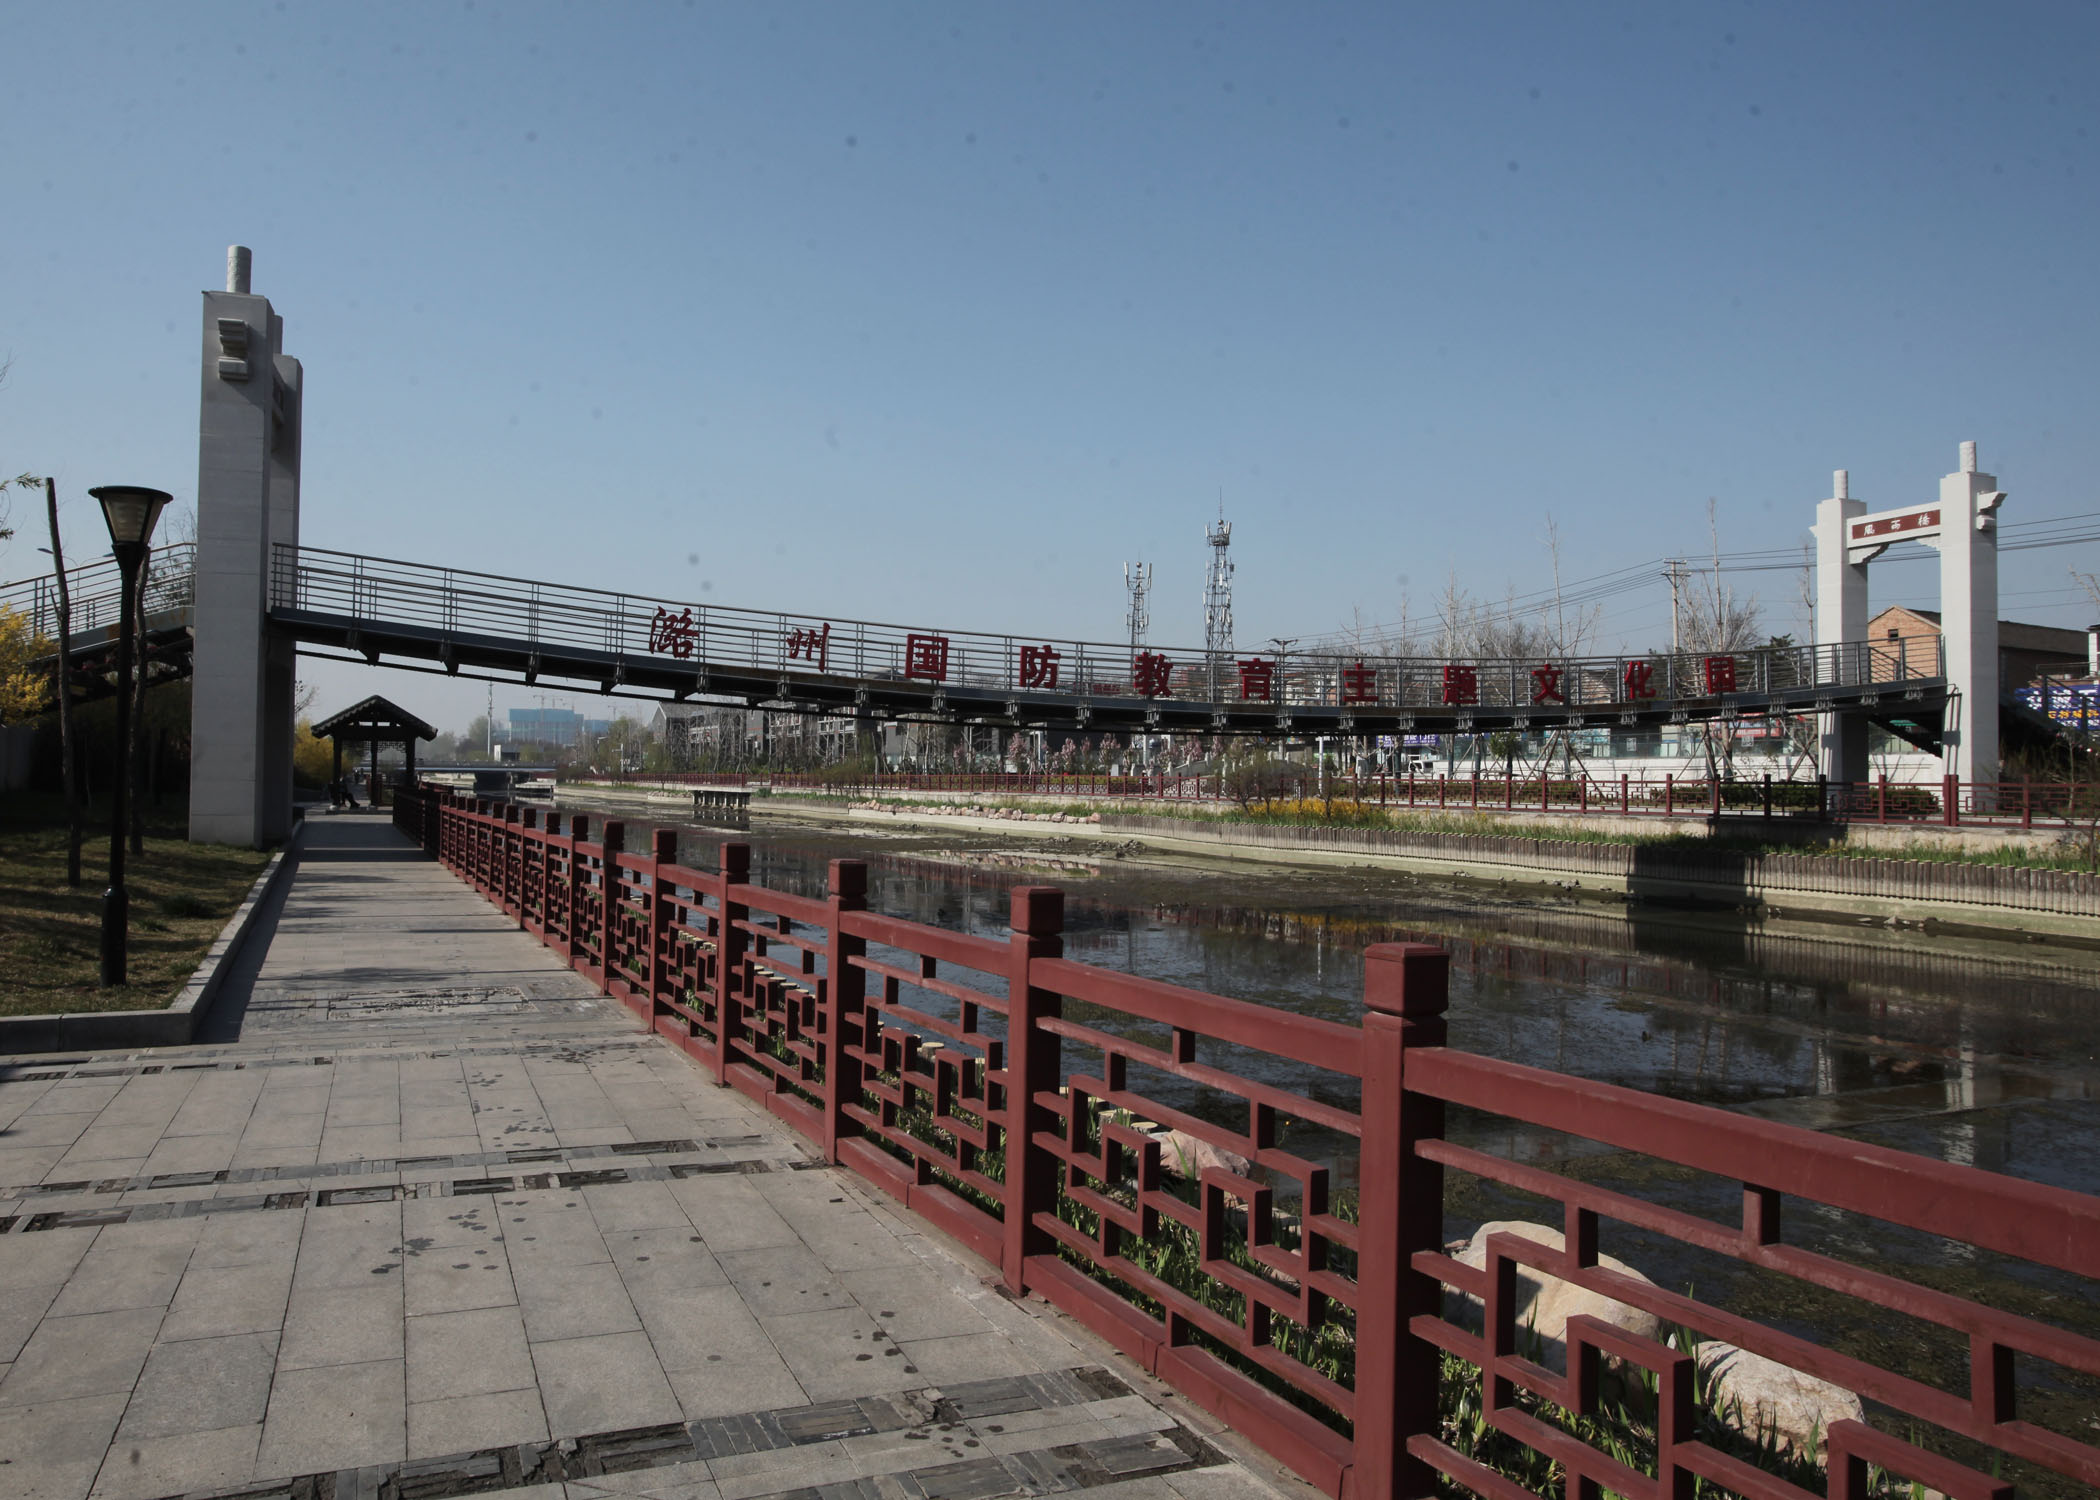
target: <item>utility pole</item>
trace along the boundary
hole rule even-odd
[[[1682,586],[1685,578],[1686,565],[1683,559],[1667,559],[1662,576],[1669,582],[1672,598],[1672,653],[1676,654],[1680,650],[1681,630],[1681,612],[1680,607]]]
[[[489,761],[494,761],[493,744],[493,685],[491,681],[487,686],[487,693],[485,719],[485,756]]]

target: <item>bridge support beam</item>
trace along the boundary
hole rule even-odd
[[[191,840],[262,847],[283,841],[291,830],[295,679],[294,642],[270,635],[267,619],[273,547],[298,544],[302,373],[300,363],[282,353],[283,325],[267,299],[249,292],[249,251],[229,249],[227,290],[203,294],[190,817]]]

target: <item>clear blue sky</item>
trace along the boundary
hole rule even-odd
[[[1968,437],[2011,495],[2006,522],[2100,510],[2093,378],[2100,10],[2090,5],[531,5],[461,0],[421,5],[12,5],[0,190],[11,209],[0,247],[0,470],[56,473],[76,553],[101,536],[86,486],[131,481],[194,497],[198,291],[222,284],[224,246],[244,242],[307,370],[304,532],[307,542],[704,600],[943,626],[1116,637],[1125,559],[1155,563],[1154,640],[1201,643],[1202,528],[1222,500],[1234,524],[1241,642],[1424,611],[1451,571],[1476,595],[1545,585],[1547,516],[1562,526],[1569,578],[1705,546],[1705,502],[1718,498],[1725,549],[1796,544],[1838,466],[1874,506],[1927,498]],[[2100,572],[2100,546],[2007,554],[2004,614],[2083,626],[2068,568]],[[480,686],[311,666],[327,707],[377,689],[456,727],[481,708]],[[1612,602],[1607,645],[1667,631],[1667,589]],[[1801,628],[1790,574],[1752,574],[1773,631]],[[1876,602],[1932,602],[1933,567],[1877,571]],[[0,574],[34,572],[35,515],[20,506]]]

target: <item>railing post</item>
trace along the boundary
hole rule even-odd
[[[841,929],[842,915],[866,908],[867,868],[863,861],[839,858],[829,863],[829,905],[825,995],[830,1014],[825,1028],[826,1046],[824,1151],[829,1161],[838,1162],[838,1141],[856,1130],[844,1109],[860,1100],[862,1089],[862,1061],[859,1050],[864,1045],[865,973],[854,961],[865,956],[866,939],[846,935]]]
[[[740,968],[748,937],[737,925],[748,920],[749,907],[732,899],[735,888],[749,883],[750,845],[724,842],[720,850],[720,872],[717,885],[719,929],[717,935],[714,993],[716,1013],[716,1046],[715,1069],[718,1083],[726,1084],[731,1052],[731,1040],[737,1029],[733,1005],[736,972]]]
[[[673,904],[663,873],[664,866],[677,864],[677,830],[660,828],[653,831],[651,846],[648,953],[645,987],[646,1010],[645,1019],[653,1029],[656,1018],[662,1013],[661,1004],[664,977],[671,969],[670,957],[673,925],[671,910]]]
[[[502,850],[502,906],[511,908],[521,930],[525,926],[523,893],[524,881],[524,853],[521,832],[522,809],[516,804],[506,802],[503,809]]]
[[[1058,1036],[1037,1029],[1039,1019],[1061,1015],[1061,996],[1033,985],[1031,969],[1035,960],[1061,957],[1065,894],[1055,887],[1023,886],[1011,890],[1006,1083],[1004,1096],[1005,1192],[1001,1270],[1006,1287],[1017,1293],[1025,1289],[1025,1265],[1029,1256],[1055,1253],[1054,1240],[1036,1224],[1037,1215],[1054,1215],[1057,1198],[1057,1157],[1032,1145],[1038,1095],[1055,1099],[1060,1080],[1061,1044]]]
[[[1763,818],[1768,822],[1773,815],[1772,788],[1772,780],[1770,772],[1765,772],[1762,779],[1762,808]]]
[[[1830,822],[1829,782],[1827,775],[1819,773],[1817,777],[1818,807],[1818,822]]]
[[[1630,776],[1623,772],[1620,777],[1620,809],[1622,816],[1630,815]]]
[[[614,968],[614,942],[617,929],[620,882],[619,857],[624,851],[625,823],[621,820],[606,820],[600,834],[602,853],[598,906],[597,961],[591,975],[602,991],[606,988]]]
[[[1883,824],[1887,823],[1887,797],[1888,779],[1885,773],[1877,777],[1876,796],[1876,822]]]
[[[1664,814],[1666,818],[1674,815],[1674,773],[1666,773],[1665,780],[1665,805]]]
[[[1721,777],[1717,770],[1711,779],[1711,815],[1717,822],[1721,815],[1723,805],[1722,784]]]
[[[1944,777],[1943,788],[1943,816],[1947,826],[1960,826],[1959,792],[1960,786],[1957,775],[1950,774]]]
[[[1354,1474],[1348,1487],[1354,1494],[1409,1500],[1436,1494],[1436,1474],[1407,1450],[1411,1438],[1437,1436],[1438,1349],[1410,1332],[1411,1319],[1440,1312],[1442,1287],[1435,1278],[1412,1268],[1413,1255],[1440,1248],[1443,1236],[1443,1173],[1441,1165],[1417,1157],[1417,1142],[1443,1137],[1444,1102],[1406,1087],[1409,1054],[1417,1048],[1444,1046],[1450,955],[1427,943],[1374,944],[1365,951],[1359,1250]]]
[[[566,919],[566,956],[573,966],[575,958],[583,951],[579,925],[582,918],[586,885],[579,845],[587,838],[590,819],[586,814],[575,814],[571,817],[568,847],[567,874],[569,888]]]

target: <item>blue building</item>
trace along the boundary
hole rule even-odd
[[[572,709],[544,708],[525,709],[511,708],[508,712],[507,741],[519,744],[531,744],[554,748],[569,748],[610,731],[611,720],[587,719]]]

